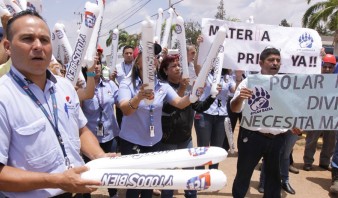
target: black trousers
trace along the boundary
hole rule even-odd
[[[124,155],[135,154],[142,153],[155,152],[160,150],[160,143],[158,143],[150,147],[145,146],[141,146],[120,138],[120,146],[121,154]],[[127,189],[126,194],[126,198],[139,198],[139,195],[141,195],[141,198],[152,198],[153,189]],[[134,165],[137,166],[137,164]]]
[[[262,157],[264,158],[264,164],[265,162],[264,170],[266,174],[264,188],[264,198],[281,198],[281,188],[280,165],[280,155],[281,149],[285,142],[285,137],[286,137],[284,133],[277,135],[268,137],[259,132],[255,131],[251,131],[244,128],[240,127],[240,132],[238,148],[238,152],[237,171],[233,185],[232,194],[234,198],[244,198],[247,192],[253,172],[256,166]]]

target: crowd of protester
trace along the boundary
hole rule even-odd
[[[191,103],[189,97],[194,81],[200,72],[201,66],[197,64],[197,49],[203,40],[201,36],[197,39],[197,46],[188,45],[187,52],[189,71],[189,78],[182,78],[182,67],[179,63],[180,56],[176,54],[168,54],[168,49],[154,43],[154,67],[155,84],[154,89],[147,89],[148,84],[143,84],[143,46],[123,46],[123,60],[109,76],[104,76],[109,70],[103,63],[103,49],[99,47],[93,64],[82,70],[86,80],[86,87],[74,87],[64,78],[67,67],[57,60],[52,59],[52,54],[49,27],[37,13],[30,11],[24,11],[9,20],[4,29],[0,28],[0,64],[0,90],[0,136],[3,145],[0,149],[0,190],[6,197],[72,197],[74,192],[83,197],[89,197],[94,188],[86,187],[97,183],[81,180],[78,175],[88,169],[83,166],[85,162],[102,157],[113,156],[117,153],[124,155],[187,148],[193,147],[192,136],[194,124],[197,140],[197,146],[217,146],[228,150],[230,146],[225,134],[224,121],[226,117],[230,117],[233,130],[240,119],[243,105],[253,92],[247,88],[246,74],[242,71],[222,70],[221,79],[218,83],[218,94],[214,99],[210,93],[214,72],[213,68],[208,75],[203,93],[197,102]],[[291,130],[277,129],[247,128],[240,127],[238,138],[238,159],[237,172],[233,187],[233,196],[240,198],[246,195],[254,168],[263,157],[262,175],[259,188],[265,197],[278,198],[282,189],[291,194],[295,194],[296,190],[291,187],[288,175],[289,170],[298,174],[290,161],[293,147],[301,132],[297,127]],[[327,170],[333,169],[333,182],[332,191],[338,191],[338,163],[334,160],[332,168],[329,161],[334,153],[336,131],[322,133],[329,147],[322,151],[319,166]],[[259,63],[262,75],[276,75],[281,67],[281,56],[278,49],[273,48],[264,50],[261,54]],[[311,171],[314,160],[313,156],[320,133],[307,132],[306,145],[304,156],[304,170]],[[154,194],[166,198],[173,197],[174,190],[155,191],[151,189],[144,190],[128,189],[126,194],[127,198],[150,198]],[[322,73],[333,73],[337,61],[325,54]],[[194,189],[185,191],[185,197],[193,198],[198,196],[198,192]],[[108,189],[109,197],[118,197],[117,189]],[[219,168],[217,163],[208,168]],[[13,175],[22,175],[15,179]],[[33,116],[22,116],[28,113]],[[153,100],[150,104],[145,100]],[[205,167],[190,167],[200,169]]]

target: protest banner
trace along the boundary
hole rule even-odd
[[[248,75],[248,87],[253,90],[252,98],[248,99],[243,111],[243,116],[241,122],[241,126],[248,128],[252,127],[267,128],[281,128],[290,129],[295,127],[304,130],[338,130],[338,97],[336,91],[338,87],[338,76],[334,74],[314,74],[310,75],[304,74],[290,74],[286,75]]]
[[[281,51],[282,63],[283,66],[280,71],[282,73],[320,74],[321,64],[320,51],[322,47],[321,37],[319,35],[315,30],[306,28],[288,27],[270,25],[247,23],[234,22],[215,19],[204,18],[202,21],[202,35],[204,39],[199,48],[198,63],[201,65],[205,59],[214,40],[216,33],[220,27],[224,26],[228,27],[227,36],[226,40],[227,44],[224,48],[224,68],[228,68],[237,70],[256,71],[260,71],[259,62],[259,55],[266,47],[275,47]]]

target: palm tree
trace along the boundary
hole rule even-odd
[[[123,30],[122,29],[119,33],[118,49],[120,49],[125,46],[128,45],[134,47],[136,47],[138,44],[138,40],[139,42],[140,35],[136,34],[134,34],[130,35],[127,31]],[[113,31],[111,30],[110,29],[109,36],[106,41],[106,45],[107,47],[111,45],[112,41],[112,39]]]
[[[324,23],[325,27],[327,27],[330,31],[334,32],[334,40],[333,40],[335,47],[334,51],[335,55],[338,55],[338,0],[329,0],[327,1],[319,2],[313,5],[309,8],[306,11],[303,16],[302,21],[302,26],[310,28],[315,29],[320,25],[322,25],[319,23]],[[311,1],[312,0],[307,0],[308,5]]]

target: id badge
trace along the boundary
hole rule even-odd
[[[103,123],[101,122],[99,122],[96,128],[97,134],[97,136],[103,136],[104,134],[104,130]]]
[[[154,137],[155,136],[154,131],[154,126],[150,126],[150,137]]]

